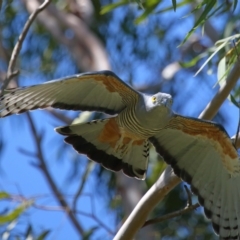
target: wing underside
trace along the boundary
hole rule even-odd
[[[137,144],[130,144],[130,142],[126,142],[118,147],[116,147],[121,138],[121,134],[118,128],[115,124],[115,118],[111,118],[109,119],[99,120],[95,120],[91,122],[56,128],[55,130],[62,135],[66,136],[65,141],[73,146],[73,147],[78,153],[87,155],[90,159],[101,164],[104,167],[108,169],[113,171],[117,171],[122,170],[127,176],[131,177],[135,177],[139,179],[145,179],[148,164],[149,148],[148,140],[144,140]],[[108,132],[109,125],[116,126],[115,131]]]
[[[156,149],[164,158],[166,162],[172,166],[176,174],[191,185],[192,190],[198,197],[200,203],[204,208],[206,216],[212,220],[214,230],[220,235],[220,239],[239,239],[240,233],[240,187],[239,162],[237,152],[233,146],[230,139],[223,128],[216,124],[195,119],[189,119],[176,115],[162,131],[156,136],[150,139]],[[218,140],[215,139],[217,135]]]
[[[0,117],[4,117],[16,113],[21,113],[30,110],[41,108],[51,107],[68,110],[99,111],[111,114],[116,114],[123,110],[129,102],[134,101],[138,98],[138,93],[120,79],[113,73],[109,71],[103,71],[101,72],[97,72],[81,74],[68,77],[63,79],[55,80],[42,84],[28,87],[6,90],[6,94],[0,97]]]

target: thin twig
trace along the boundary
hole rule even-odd
[[[73,199],[73,206],[72,208],[74,212],[76,211],[77,203],[77,201],[82,192],[83,188],[84,188],[85,184],[93,165],[93,162],[88,160],[87,165],[83,174],[82,179],[80,183],[79,187]]]
[[[84,234],[84,230],[77,219],[76,219],[75,215],[72,210],[69,206],[64,197],[58,189],[55,183],[52,178],[47,166],[45,162],[46,162],[43,155],[42,151],[41,142],[42,138],[37,132],[35,126],[31,117],[29,113],[27,111],[26,115],[28,119],[31,131],[35,140],[35,143],[37,151],[37,157],[39,161],[39,167],[42,171],[46,178],[49,184],[52,191],[59,202],[60,205],[64,208],[66,213],[69,217],[79,234],[82,235]]]
[[[98,223],[98,225],[105,229],[107,232],[113,236],[115,235],[115,232],[110,229],[105,223],[98,218],[96,217],[97,216],[91,213],[86,213],[82,211],[78,211],[80,210],[76,211],[75,213],[83,215],[92,219],[96,222]]]
[[[31,206],[35,208],[47,211],[58,211],[65,212],[68,210],[61,206],[50,206],[38,204],[35,202],[36,200],[37,199],[48,196],[49,195],[39,195],[27,198],[22,195],[18,195],[10,194],[9,196],[4,199],[7,199],[19,202],[27,202],[32,201],[33,203]],[[90,218],[92,219],[100,225],[98,226],[100,226],[105,229],[105,231],[112,235],[114,235],[115,234],[113,230],[112,230],[106,225],[98,218],[97,218],[95,214],[94,214],[93,207],[91,213],[89,213],[82,211],[76,210],[78,211],[74,211],[75,214],[79,214]],[[92,200],[91,196],[87,195],[91,200]]]
[[[112,235],[116,234],[105,224],[98,218],[93,214],[82,211],[76,210],[78,211],[74,211],[75,214],[79,214],[87,217],[92,219],[100,225],[98,226],[100,226],[105,229],[105,231]],[[59,206],[50,206],[42,205],[34,203],[33,204],[32,206],[39,209],[49,211],[65,211],[67,210],[63,207]],[[25,200],[26,202],[26,199]]]
[[[192,195],[188,187],[186,187],[188,186],[184,184],[184,187],[187,194],[188,199],[187,206],[192,206]]]
[[[151,219],[146,221],[142,227],[142,228],[152,224],[159,223],[164,222],[162,221],[168,220],[187,213],[201,206],[199,205],[201,204],[197,203],[193,205],[189,205],[183,209],[176,211],[172,213],[167,214],[158,218]]]
[[[31,14],[26,22],[22,31],[18,38],[17,42],[14,47],[10,60],[7,73],[7,76],[1,88],[1,94],[3,94],[4,90],[8,85],[12,78],[14,78],[19,72],[18,70],[14,70],[18,56],[21,50],[23,42],[28,32],[31,25],[39,13],[45,9],[51,2],[51,0],[45,0],[42,5],[41,5]]]
[[[147,226],[151,224],[159,223],[169,219],[171,219],[173,218],[189,212],[199,207],[200,205],[201,204],[197,203],[193,205],[192,202],[192,195],[188,187],[184,183],[184,187],[186,191],[188,197],[187,206],[185,208],[163,216],[156,218],[151,219],[146,221],[142,227],[142,228]]]

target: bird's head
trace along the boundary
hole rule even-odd
[[[171,108],[173,102],[172,97],[170,94],[164,93],[158,92],[160,93],[155,94],[151,96],[148,96],[147,106],[150,111],[155,109],[155,108],[159,109],[160,108]]]

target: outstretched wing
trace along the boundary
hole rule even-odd
[[[198,197],[200,204],[204,206],[206,216],[211,219],[215,231],[220,235],[220,239],[239,239],[240,235],[240,167],[238,154],[224,128],[220,125],[210,122],[191,118],[187,118],[176,115],[170,121],[168,125],[155,136],[150,139],[159,154],[163,156],[167,163],[171,165],[177,175],[190,184],[192,190]]]
[[[69,110],[101,111],[110,114],[116,114],[123,110],[132,101],[136,101],[139,93],[126,84],[111,71],[101,71],[99,72],[85,73],[72,76],[57,80],[55,80],[42,84],[28,87],[18,88],[7,90],[7,93],[0,98],[0,117],[4,117],[16,113],[18,114],[33,109],[51,107]]]

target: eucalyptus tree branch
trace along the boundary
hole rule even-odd
[[[240,76],[240,63],[237,61],[232,70],[228,76],[227,79],[223,85],[222,85],[217,93],[214,97],[202,112],[199,117],[201,119],[210,120],[214,117],[226,98],[227,98],[231,91],[233,89],[237,82]]]
[[[41,169],[51,189],[59,203],[63,208],[80,236],[84,236],[84,230],[80,223],[77,219],[74,213],[70,207],[62,194],[58,189],[50,173],[46,164],[46,162],[43,155],[41,143],[42,139],[42,136],[38,134],[33,121],[29,113],[27,111],[26,115],[29,122],[30,128],[32,132],[33,138],[34,138],[37,151],[37,158],[39,161],[38,167]]]
[[[8,85],[12,78],[13,78],[18,75],[19,71],[18,70],[14,70],[18,56],[21,50],[23,42],[28,32],[31,25],[39,13],[45,9],[51,2],[51,0],[45,0],[30,16],[25,24],[23,29],[21,33],[18,38],[17,42],[14,47],[10,60],[7,72],[7,76],[1,88],[1,94]]]

